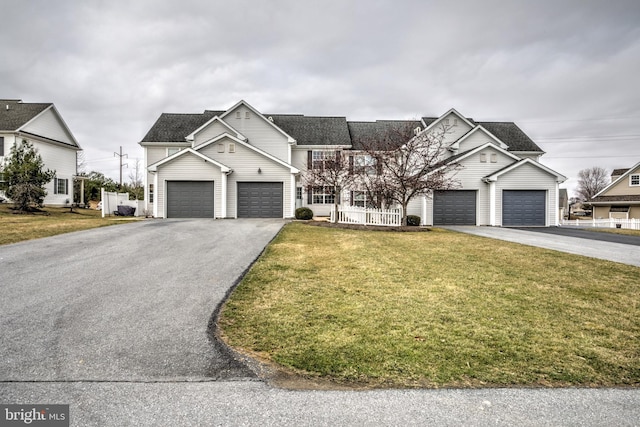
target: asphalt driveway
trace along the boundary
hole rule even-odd
[[[252,377],[253,373],[213,344],[207,327],[213,311],[231,287],[283,226],[283,220],[155,220],[84,231],[10,245],[0,246],[0,381],[138,381],[179,380],[196,381]]]
[[[442,227],[450,230],[529,245],[590,257],[632,265],[640,267],[640,247],[637,236],[621,236],[592,231],[574,229],[556,228],[513,228],[466,226],[447,226]]]

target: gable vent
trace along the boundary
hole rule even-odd
[[[271,123],[272,122],[274,121],[272,116],[269,116],[268,119]]]
[[[414,129],[414,134],[417,136],[421,131],[421,127],[419,126]]]

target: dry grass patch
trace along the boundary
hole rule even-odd
[[[17,214],[11,209],[12,205],[0,204],[0,244],[5,244],[45,237],[81,230],[106,226],[118,223],[112,219],[101,217],[101,211],[86,209],[74,209],[72,214],[69,208],[44,208],[40,212],[24,214]]]
[[[507,386],[515,385],[639,386],[640,382],[640,268],[447,231],[428,233],[385,233],[313,227],[296,223],[287,225],[241,283],[223,308],[219,323],[223,338],[237,350],[257,356],[309,377],[329,379],[338,383],[376,387]]]

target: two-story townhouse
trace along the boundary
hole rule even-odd
[[[43,160],[44,168],[57,171],[55,178],[44,187],[47,193],[44,201],[45,205],[56,206],[62,206],[73,202],[73,182],[76,175],[77,153],[81,148],[60,114],[53,103],[25,103],[20,100],[0,100],[0,163],[4,162],[14,144],[26,141],[31,143]]]
[[[155,217],[208,217],[212,218],[263,217],[289,218],[293,216],[296,207],[309,206],[317,216],[328,215],[335,195],[323,188],[307,188],[300,173],[339,151],[354,158],[354,162],[364,168],[373,167],[362,151],[362,143],[383,134],[390,126],[407,125],[419,132],[431,132],[439,126],[446,126],[446,161],[458,163],[457,178],[460,184],[459,189],[440,191],[416,199],[410,204],[408,213],[420,215],[424,225],[459,224],[509,226],[522,225],[557,226],[558,185],[566,178],[537,162],[543,151],[512,122],[475,122],[452,109],[441,116],[409,121],[350,122],[344,117],[317,117],[288,114],[262,114],[243,100],[226,111],[207,111],[200,114],[162,114],[140,143],[144,147],[146,164],[145,197]],[[348,188],[339,195],[342,203],[361,205],[366,203],[359,188]]]

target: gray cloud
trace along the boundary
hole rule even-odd
[[[54,102],[85,150],[90,167],[115,178],[119,172],[113,153],[121,144],[131,158],[143,156],[138,143],[161,112],[200,112],[206,108],[225,109],[243,98],[263,112],[317,115],[345,115],[351,119],[405,118],[441,114],[452,107],[477,120],[514,120],[548,152],[541,161],[571,178],[567,186],[573,187],[578,170],[598,164],[609,169],[634,165],[640,160],[639,137],[640,97],[636,82],[640,67],[640,5],[635,1],[465,1],[459,2],[429,1],[233,1],[81,1],[55,2],[41,1],[3,2],[0,57],[12,59],[0,64],[0,96],[32,102]]]

